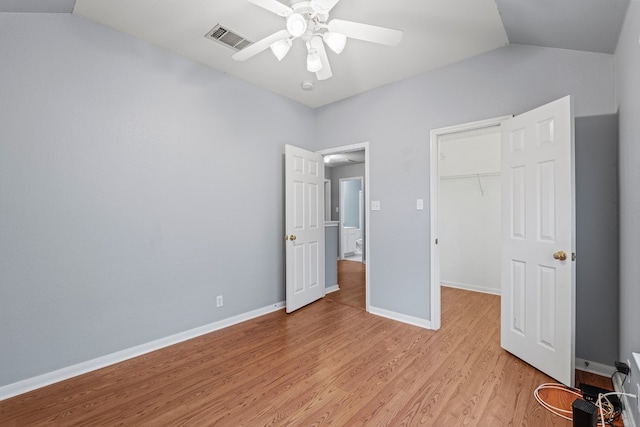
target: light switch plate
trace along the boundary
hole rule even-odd
[[[381,210],[381,206],[380,201],[371,201],[371,210],[373,211],[377,211]]]

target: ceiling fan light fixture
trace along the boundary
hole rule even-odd
[[[275,57],[280,61],[286,56],[292,45],[291,39],[285,39],[279,40],[269,45]]]
[[[287,19],[287,29],[293,37],[299,37],[303,35],[307,30],[307,21],[302,15],[297,13],[292,13]]]
[[[310,49],[307,56],[307,70],[314,73],[320,71],[322,68],[322,62],[320,56],[316,50],[314,49]]]
[[[335,32],[327,32],[323,34],[323,39],[329,48],[337,54],[340,54],[344,50],[346,43],[347,37],[343,34]]]

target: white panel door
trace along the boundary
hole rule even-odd
[[[325,295],[325,257],[324,234],[324,164],[322,155],[307,151],[297,147],[285,145],[285,193],[286,287],[286,311],[289,313],[320,298]]]
[[[575,324],[575,273],[572,255],[575,247],[573,143],[573,119],[570,97],[565,97],[508,120],[502,123],[502,277],[501,318],[501,344],[503,348],[565,385],[574,386]]]

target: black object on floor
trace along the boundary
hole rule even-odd
[[[572,404],[573,420],[573,427],[597,427],[597,407],[592,403],[582,399],[577,398]]]

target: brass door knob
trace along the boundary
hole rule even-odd
[[[292,241],[295,241],[296,240],[296,236],[295,235],[292,235],[288,238]]]
[[[562,261],[565,261],[567,258],[567,254],[563,251],[559,251],[553,254],[554,259]]]

